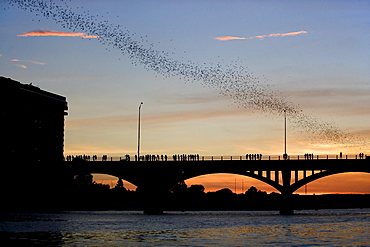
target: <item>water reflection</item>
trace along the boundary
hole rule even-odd
[[[0,232],[0,242],[2,246],[60,246],[64,244],[63,237],[62,233],[58,232],[59,233],[51,232]]]
[[[97,245],[102,245],[106,246],[109,245],[113,246],[122,245],[138,245],[139,243],[165,245],[169,245],[176,244],[183,239],[187,239],[192,237],[187,232],[183,232],[175,230],[158,230],[142,231],[136,230],[132,231],[128,230],[129,231],[116,231],[110,232],[98,231],[82,233],[69,233],[64,236],[62,240],[65,244],[82,245],[88,245],[92,246]],[[183,244],[187,243],[185,241]]]
[[[281,216],[271,212],[184,212],[168,213],[164,215],[145,215],[135,212],[73,212],[54,214],[33,214],[1,215],[0,228],[0,246],[61,246],[65,245],[80,246],[111,246],[124,245],[147,246],[205,246],[209,245],[224,246],[293,245],[297,246],[308,245],[328,245],[332,246],[355,245],[369,245],[368,234],[370,230],[370,210],[325,210],[316,212],[312,211],[290,216]]]

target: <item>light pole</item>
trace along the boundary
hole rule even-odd
[[[284,153],[283,157],[285,161],[288,157],[286,147],[287,149],[286,139],[287,141],[286,125],[286,109],[284,109]]]
[[[143,102],[141,102],[139,106],[138,122],[138,149],[137,153],[138,157],[138,161],[140,161],[140,131],[141,127],[140,122],[141,111],[141,107],[143,104]]]

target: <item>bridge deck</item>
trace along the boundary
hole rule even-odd
[[[283,160],[282,155],[266,155],[258,154],[261,156],[247,155],[236,155],[214,156],[187,155],[148,155],[141,157],[140,161],[235,161],[246,160],[250,161],[257,160]],[[324,154],[318,155],[309,154],[305,155],[290,155],[287,160],[342,160],[347,159],[351,160],[364,159],[370,159],[370,156],[366,156],[362,157],[358,154],[349,154],[340,156],[336,154],[330,154],[328,155]],[[109,156],[105,155],[94,158],[94,156],[86,155],[74,156],[68,155],[66,157],[66,161],[78,160],[91,161],[137,161],[137,157],[128,155],[121,156]]]
[[[100,161],[102,160],[93,161],[76,159],[72,161],[54,162],[50,163],[49,161],[37,162],[28,162],[23,160],[21,163],[27,164],[26,167],[33,167],[31,166],[43,167],[43,166],[52,168],[61,167],[108,167],[153,167],[162,168],[177,167],[214,167],[218,166],[223,167],[231,166],[254,170],[280,170],[284,169],[299,170],[310,170],[314,169],[316,170],[339,169],[345,168],[346,169],[370,167],[370,156],[364,159],[297,159],[281,160],[283,159],[268,160],[240,160],[230,159],[197,160],[175,161],[171,160],[163,161],[162,160],[156,161],[130,161],[115,159]],[[12,160],[4,162],[11,164],[18,164],[19,160]],[[18,169],[17,166],[5,166],[4,168],[11,169],[11,168]]]

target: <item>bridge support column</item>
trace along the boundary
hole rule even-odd
[[[289,169],[287,169],[282,171],[283,189],[280,204],[280,214],[283,215],[293,215],[294,213],[293,206],[292,193],[290,192],[291,174],[291,170]]]
[[[282,197],[280,203],[280,211],[279,209],[280,215],[294,215],[293,203],[292,198],[292,194],[284,194],[283,192]]]
[[[167,199],[168,189],[164,187],[160,186],[141,186],[140,188],[139,186],[140,206],[145,214],[152,215],[154,215],[163,214],[164,210],[165,203]]]

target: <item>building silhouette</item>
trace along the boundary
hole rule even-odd
[[[58,161],[62,161],[64,157],[64,118],[67,114],[68,107],[66,97],[45,91],[31,84],[27,85],[13,80],[9,78],[0,77],[0,85],[2,94],[1,99],[1,117],[0,121],[1,127],[1,142],[2,147],[0,151],[1,158],[10,161],[49,162]]]

